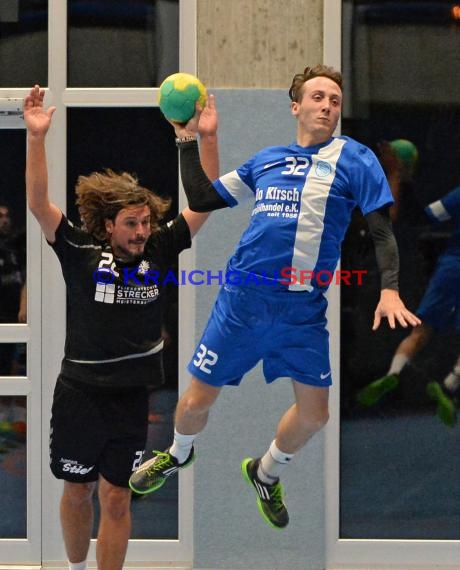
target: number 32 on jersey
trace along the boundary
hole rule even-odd
[[[281,172],[281,174],[290,175],[303,176],[310,163],[309,162],[308,158],[299,156],[296,157],[290,156],[285,157],[286,166],[287,168]]]
[[[204,345],[200,344],[196,354],[196,358],[193,360],[193,364],[203,372],[208,374],[212,373],[208,366],[212,366],[218,361],[218,355],[213,351],[209,349]]]

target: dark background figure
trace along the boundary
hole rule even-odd
[[[427,345],[435,334],[445,336],[460,331],[460,206],[460,186],[450,192],[443,198],[432,203],[425,209],[426,217],[435,225],[449,223],[453,231],[445,251],[439,258],[432,276],[416,312],[422,320],[421,326],[406,336],[398,346],[392,358],[386,375],[370,383],[358,392],[357,399],[364,407],[374,406],[387,394],[399,387],[401,373]],[[444,383],[444,391],[441,383],[434,381],[428,383],[426,387],[427,396],[437,404],[437,415],[446,425],[453,427],[456,422],[456,407],[453,397],[458,387],[459,379],[455,365]]]
[[[429,141],[416,145],[406,138],[398,138],[389,142],[384,140],[375,143],[374,147],[387,176],[395,202],[390,211],[400,257],[400,293],[406,300],[409,308],[415,311],[420,303],[440,257],[444,252],[452,234],[452,228],[448,224],[433,226],[424,212],[424,207],[444,195],[439,188],[433,189],[424,162],[429,153],[425,150],[420,152],[419,147],[425,148]],[[356,393],[365,386],[387,373],[392,356],[406,336],[406,331],[389,331],[386,327],[369,337],[365,326],[373,319],[368,306],[374,299],[376,282],[378,275],[373,248],[366,222],[357,211],[343,244],[342,255],[342,269],[359,269],[367,271],[363,279],[363,285],[342,286],[341,293],[342,310],[341,407],[345,416],[366,413],[356,402]],[[399,385],[397,397],[380,399],[378,407],[390,413],[400,410],[415,411],[432,407],[426,393],[426,385],[433,380],[441,379],[449,372],[458,352],[458,334],[454,333],[448,337],[435,337],[430,343],[429,350],[423,352],[402,373],[405,379]],[[445,194],[452,188],[445,188]],[[440,362],[439,354],[443,355]]]
[[[25,230],[21,228],[15,228],[10,207],[0,196],[0,323],[7,324],[12,324],[20,322],[26,322],[26,297],[25,293],[26,271],[26,255]],[[14,374],[19,372],[19,358],[24,365],[21,351],[12,343],[0,343],[0,376]]]
[[[370,337],[368,333],[368,324],[373,319],[372,308],[375,303],[380,278],[376,261],[373,243],[366,220],[359,211],[355,211],[342,247],[341,269],[352,271],[365,271],[361,284],[356,280],[350,280],[351,285],[343,285],[341,289],[341,321],[342,339],[346,339],[345,347],[346,355],[341,361],[341,379],[342,407],[345,411],[354,407],[354,395],[358,386],[365,384],[380,360],[382,354],[386,353],[386,346],[399,343],[406,334],[404,330],[390,331],[386,326]],[[423,294],[428,277],[424,253],[420,248],[420,238],[429,224],[423,212],[423,207],[419,201],[416,190],[416,180],[418,161],[418,151],[416,146],[406,139],[396,139],[390,142],[383,140],[374,145],[374,149],[385,172],[394,198],[390,211],[393,229],[398,245],[400,260],[399,288],[401,296],[405,299],[410,310],[415,310]],[[363,359],[363,354],[373,355]]]
[[[15,229],[10,206],[0,196],[0,324],[24,323],[27,319],[26,288],[25,284],[26,262],[25,231],[21,228]],[[9,452],[25,441],[26,421],[26,401],[24,397],[14,397],[0,396],[0,454]],[[0,376],[17,376],[26,374],[25,346],[21,344],[5,343],[0,343]]]

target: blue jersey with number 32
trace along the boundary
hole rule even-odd
[[[340,136],[313,147],[304,147],[294,144],[263,149],[237,169],[223,176],[214,183],[216,189],[231,207],[246,200],[255,200],[250,222],[229,262],[227,270],[245,276],[260,277],[262,283],[273,282],[274,288],[297,291],[328,288],[323,284],[327,279],[316,279],[319,271],[333,273],[339,259],[342,240],[350,221],[352,211],[357,205],[365,215],[394,201],[384,173],[374,153],[367,147],[348,137]]]

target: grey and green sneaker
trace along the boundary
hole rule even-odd
[[[157,490],[164,485],[167,479],[178,471],[192,464],[195,459],[194,448],[192,447],[191,451],[185,462],[179,464],[176,458],[170,454],[168,449],[164,452],[153,450],[154,457],[141,465],[131,476],[129,480],[129,486],[134,493],[142,494],[146,494]]]
[[[255,489],[258,495],[257,500],[258,509],[262,517],[267,524],[277,529],[281,529],[287,526],[289,522],[289,516],[285,505],[283,502],[283,488],[279,480],[273,484],[268,484],[260,480],[257,475],[260,459],[247,458],[242,461],[241,466],[242,475],[246,482],[252,485]]]
[[[372,382],[363,388],[356,394],[356,401],[365,407],[370,407],[378,403],[384,395],[396,389],[399,384],[399,376],[396,374],[390,374]]]
[[[454,402],[444,391],[439,383],[435,382],[430,382],[427,386],[426,390],[427,394],[437,405],[436,413],[442,422],[449,427],[453,427],[456,423],[456,406]]]

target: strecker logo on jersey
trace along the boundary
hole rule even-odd
[[[154,283],[143,285],[135,279],[135,275],[145,275],[150,269],[149,261],[143,260],[139,263],[138,267],[133,270],[125,268],[122,274],[117,270],[113,254],[109,251],[103,251],[101,257],[101,259],[94,273],[96,289],[95,290],[94,300],[98,302],[113,304],[132,304],[143,305],[156,300],[160,293],[158,285]]]
[[[147,286],[141,286],[137,287],[127,286],[117,286],[115,302],[119,304],[146,304],[156,300],[159,294],[159,289],[157,285],[151,285]]]

